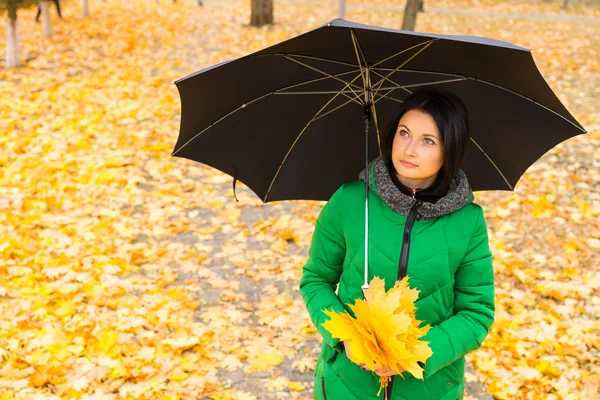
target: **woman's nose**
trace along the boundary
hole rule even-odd
[[[417,143],[414,141],[410,141],[407,146],[405,150],[406,154],[411,155],[416,155],[417,153],[416,149]]]

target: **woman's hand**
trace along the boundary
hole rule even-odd
[[[348,358],[349,359],[351,360],[349,344],[346,342],[342,342],[344,346],[345,349],[345,353]]]
[[[397,373],[385,367],[379,369],[376,368],[375,372],[378,376],[383,377],[389,377],[397,374]],[[342,342],[344,346],[345,350],[346,356],[351,360],[349,344],[346,342]],[[362,370],[368,370],[367,366],[364,364],[359,364]],[[403,368],[400,372],[404,372]]]
[[[385,367],[384,367],[380,369],[376,369],[375,372],[378,376],[383,377],[390,377],[396,375],[397,373]],[[400,372],[404,372],[404,368],[403,370],[402,368]]]

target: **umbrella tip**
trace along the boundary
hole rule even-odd
[[[334,25],[335,23],[341,21],[345,21],[341,18],[336,18],[332,20],[325,25],[328,27]]]

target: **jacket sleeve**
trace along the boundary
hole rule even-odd
[[[299,290],[307,308],[310,318],[325,342],[335,349],[340,353],[344,351],[342,344],[329,333],[321,324],[329,318],[323,313],[323,309],[345,312],[345,308],[339,299],[335,291],[341,275],[343,263],[346,251],[346,245],[343,230],[343,222],[341,200],[343,189],[343,185],[334,194],[323,208],[317,220],[312,238],[307,261],[303,267]]]
[[[495,309],[494,296],[494,275],[492,263],[492,257],[489,247],[487,228],[483,214],[483,210],[479,207],[479,212],[473,233],[468,244],[465,255],[455,275],[454,302],[454,315],[430,329],[422,340],[427,341],[433,353],[426,363],[424,373],[424,380],[441,369],[451,364],[471,351],[478,349],[482,344],[488,333],[494,321]]]

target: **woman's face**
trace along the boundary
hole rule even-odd
[[[419,110],[410,110],[402,116],[399,122],[392,146],[392,160],[396,171],[396,175],[402,184],[412,189],[425,188],[433,183],[443,163],[443,146],[441,140],[441,135],[433,118],[430,114]]]

